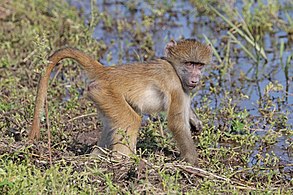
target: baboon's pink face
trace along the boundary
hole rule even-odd
[[[212,49],[210,45],[206,45],[199,42],[193,39],[188,39],[177,42],[173,40],[168,43],[165,50],[165,56],[167,60],[171,63],[176,70],[177,74],[181,81],[184,91],[190,91],[195,88],[198,84],[202,75],[202,71],[203,67],[211,61],[212,53]]]
[[[190,90],[194,89],[199,83],[202,74],[202,70],[204,66],[204,64],[203,63],[193,62],[184,62],[184,66],[182,67],[186,70],[184,71],[183,71],[185,75],[185,79],[184,80],[186,87],[187,88]]]

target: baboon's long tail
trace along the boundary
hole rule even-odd
[[[29,133],[29,137],[32,141],[33,140],[40,137],[40,117],[41,113],[43,110],[45,102],[45,100],[47,96],[48,82],[50,77],[50,75],[53,69],[59,61],[66,58],[70,58],[76,60],[85,70],[88,75],[89,79],[94,77],[96,72],[100,71],[103,69],[103,65],[89,56],[85,54],[79,50],[72,48],[64,48],[57,51],[52,55],[49,58],[49,65],[47,66],[45,71],[41,77],[38,87],[37,95],[36,99],[35,104],[34,116],[31,130]]]

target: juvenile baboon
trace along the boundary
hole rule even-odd
[[[197,155],[190,131],[191,125],[197,129],[201,129],[201,123],[191,109],[190,104],[190,93],[196,86],[200,80],[202,67],[211,61],[212,52],[211,47],[192,39],[187,39],[176,42],[171,40],[167,45],[165,51],[165,57],[148,62],[142,63],[137,63],[106,67],[80,51],[72,48],[66,48],[56,51],[49,59],[50,62],[39,83],[32,128],[29,134],[30,139],[40,138],[40,115],[42,111],[47,94],[48,82],[52,70],[59,61],[65,58],[70,58],[76,60],[84,69],[88,76],[90,81],[87,87],[87,92],[89,97],[96,105],[100,118],[103,123],[103,128],[99,145],[125,154],[129,154],[135,151],[138,133],[138,130],[141,124],[141,113],[150,113],[163,111],[167,111],[168,127],[172,132],[182,156],[188,163],[197,164]]]

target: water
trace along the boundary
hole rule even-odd
[[[282,100],[278,105],[279,112],[284,114],[289,113],[287,125],[292,128],[293,124],[293,87],[292,82],[293,68],[293,44],[289,39],[287,33],[274,26],[275,33],[269,34],[265,34],[263,44],[266,54],[268,58],[267,62],[260,57],[259,63],[254,62],[241,48],[237,43],[230,46],[237,49],[237,53],[230,52],[231,58],[235,64],[227,69],[228,71],[220,82],[216,77],[206,81],[205,86],[199,93],[199,97],[208,93],[211,83],[221,83],[221,92],[228,91],[233,91],[236,86],[250,98],[245,99],[235,96],[233,100],[240,108],[240,110],[247,109],[252,116],[261,117],[258,101],[263,101],[265,94],[265,87],[271,82],[277,82],[284,86],[283,90],[270,93],[276,104],[278,100]],[[208,17],[202,15],[201,10],[197,11],[188,1],[163,1],[157,2],[153,5],[144,1],[102,1],[98,0],[95,6],[101,11],[109,13],[114,21],[119,20],[130,24],[135,29],[147,33],[151,30],[151,36],[154,46],[151,50],[155,52],[154,56],[162,56],[164,53],[164,47],[170,39],[191,38],[195,38],[204,42],[204,35],[210,39],[222,58],[226,55],[223,51],[223,44],[227,35],[228,28],[219,28],[225,23],[219,18],[212,22]],[[131,29],[120,32],[114,28],[110,30],[105,29],[105,24],[100,22],[94,30],[93,37],[98,40],[103,40],[109,47],[105,55],[101,57],[100,61],[105,65],[124,63],[143,60],[144,50],[136,46],[143,37],[137,37]],[[278,137],[278,142],[271,149],[280,159],[285,164],[292,164],[293,158],[286,149],[292,141],[293,137],[284,136]],[[88,19],[86,23],[90,20],[90,1],[67,0],[73,5],[84,10]],[[145,25],[141,25],[143,16],[151,17],[154,13],[159,13],[162,12],[160,16],[154,19],[154,23]],[[215,108],[219,107],[223,94],[210,97],[212,101],[211,106]],[[242,1],[231,1],[241,15]],[[208,68],[206,74],[219,76],[219,71]],[[250,81],[241,82],[239,79],[241,73],[247,76]],[[288,18],[284,12],[279,12],[279,17],[288,22]],[[286,77],[285,70],[285,65],[291,55],[291,61],[288,62],[288,73],[289,77]],[[288,5],[293,6],[289,1],[284,0],[280,2],[282,6]],[[257,146],[251,157],[251,163],[253,164],[255,155],[257,152]],[[286,13],[293,19],[293,8]],[[283,54],[280,53],[281,44],[284,44],[285,48]],[[218,65],[220,64],[215,57],[212,64]],[[241,43],[247,45],[246,41],[240,37]],[[131,11],[131,2],[135,5],[135,9]],[[251,51],[257,59],[258,52]],[[161,7],[170,11],[166,12],[160,10]],[[111,60],[107,59],[108,54],[112,55]],[[288,167],[292,172],[293,169]],[[251,7],[252,11],[255,7]]]

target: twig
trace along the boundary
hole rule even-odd
[[[188,166],[178,165],[174,165],[174,166],[183,170],[190,173],[203,177],[207,177],[214,178],[226,181],[230,181],[230,179],[215,175],[216,174],[211,173],[199,168]]]
[[[73,118],[67,121],[70,122],[74,120],[86,117],[92,116],[96,116],[98,114],[96,112],[92,113],[91,113],[78,116]]]
[[[21,61],[23,62],[27,62],[29,58],[31,58],[36,52],[36,50],[33,50],[30,54],[26,55],[28,56]]]
[[[53,84],[55,81],[63,66],[63,64],[61,64],[58,68],[58,69],[53,78],[51,83]]]
[[[231,179],[220,176],[214,174],[199,168],[188,166],[178,165],[174,165],[174,166],[183,170],[189,173],[197,175],[201,177],[206,177],[212,179],[217,179],[230,183],[240,185],[236,187],[243,189],[256,190],[256,188],[248,186],[247,185],[242,183],[238,181],[231,180]]]
[[[51,139],[50,126],[49,119],[48,108],[48,104],[47,99],[46,97],[45,104],[45,110],[46,120],[47,128],[48,142],[48,146],[49,156],[50,166],[52,166],[52,159],[51,144]]]

